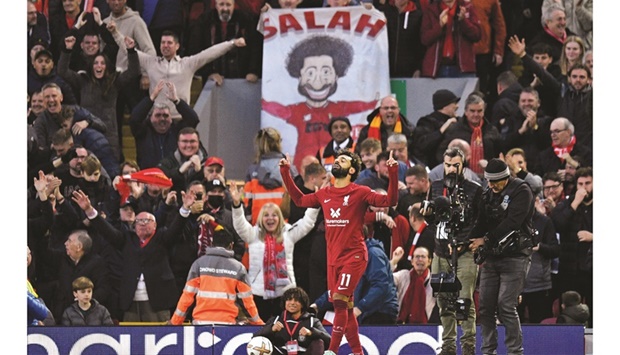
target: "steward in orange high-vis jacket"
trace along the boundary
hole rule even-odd
[[[235,303],[236,298],[240,300],[241,309],[245,312],[250,324],[257,325],[263,325],[264,323],[259,316],[247,278],[247,272],[244,266],[234,258],[232,247],[234,241],[232,235],[222,227],[218,225],[213,236],[213,247],[206,249],[206,254],[197,259],[191,266],[185,287],[170,322],[174,325],[181,325],[185,319],[187,310],[196,300],[196,304],[193,313],[193,324],[235,324],[239,310]]]

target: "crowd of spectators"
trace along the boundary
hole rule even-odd
[[[383,11],[387,17],[390,69],[392,78],[479,78],[479,90],[463,99],[444,88],[433,93],[433,111],[414,124],[401,113],[397,99],[391,96],[381,98],[356,141],[348,117],[333,117],[327,129],[332,139],[314,155],[302,157],[292,171],[299,189],[310,192],[330,182],[331,164],[340,148],[359,152],[364,165],[357,182],[378,190],[388,188],[387,160],[390,150],[399,162],[399,206],[367,211],[368,249],[373,251],[374,268],[355,297],[356,315],[366,324],[422,323],[438,321],[428,282],[434,242],[417,238],[435,231],[417,212],[433,181],[443,178],[444,152],[456,146],[463,152],[464,177],[485,187],[483,172],[491,158],[504,158],[512,174],[528,182],[536,197],[534,223],[540,234],[519,308],[521,321],[536,323],[559,315],[559,308],[587,306],[589,318],[578,320],[592,327],[593,193],[593,71],[592,0],[545,0],[527,2],[486,0],[376,0],[372,2],[298,0],[260,1],[238,0],[183,1],[97,0],[88,2],[76,0],[28,0],[28,170],[29,324],[90,324],[79,316],[96,307],[105,324],[133,321],[158,322],[192,320],[193,287],[210,288],[195,265],[220,265],[202,258],[221,257],[235,271],[243,264],[243,277],[231,277],[246,290],[237,294],[238,322],[256,324],[284,314],[285,291],[298,285],[314,302],[326,291],[323,211],[297,208],[287,195],[276,163],[283,157],[280,131],[270,127],[261,129],[255,137],[256,160],[248,169],[245,185],[227,179],[223,159],[208,154],[205,139],[195,130],[200,120],[191,104],[190,87],[195,75],[221,86],[225,79],[244,79],[253,84],[261,78],[262,36],[256,29],[261,11],[282,8],[361,5]],[[122,128],[127,116],[137,151],[136,161],[124,158]],[[170,185],[137,177],[159,167]],[[197,293],[197,318],[211,304]],[[212,242],[222,227],[229,233],[221,241]],[[230,324],[232,304],[226,304],[226,324]],[[464,116],[456,116],[458,105],[464,105]],[[390,308],[375,302],[390,299]],[[372,315],[378,308],[390,315]],[[210,290],[231,295],[227,289]],[[304,299],[303,310],[312,310]],[[222,248],[215,254],[207,248]]]

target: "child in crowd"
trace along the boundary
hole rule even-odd
[[[364,166],[358,177],[358,180],[371,176],[375,173],[375,166],[377,162],[377,157],[382,151],[381,142],[374,138],[366,138],[360,145],[359,149],[360,157]]]
[[[561,306],[562,310],[557,319],[557,324],[584,324],[587,328],[587,322],[590,316],[588,305],[581,303],[581,295],[575,291],[565,291],[561,297]]]
[[[92,281],[86,277],[79,277],[72,282],[73,291],[76,301],[64,311],[61,323],[64,326],[112,326],[114,325],[109,312],[106,307],[98,303],[92,296],[94,285]]]

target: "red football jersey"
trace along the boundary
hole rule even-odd
[[[375,192],[368,187],[352,183],[345,187],[339,188],[331,186],[320,190],[315,193],[304,195],[293,182],[290,174],[289,167],[280,167],[283,181],[291,197],[297,206],[304,207],[321,207],[325,218],[325,235],[327,247],[327,265],[333,265],[347,263],[357,255],[362,255],[364,260],[368,260],[363,231],[364,217],[369,206],[385,207],[396,206],[398,197],[398,166],[389,167],[389,183],[387,195],[379,194]]]

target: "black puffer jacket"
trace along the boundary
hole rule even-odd
[[[61,324],[64,326],[113,326],[114,324],[107,309],[101,305],[93,298],[91,301],[91,306],[84,314],[79,308],[78,301],[75,302],[65,310],[62,316]]]

